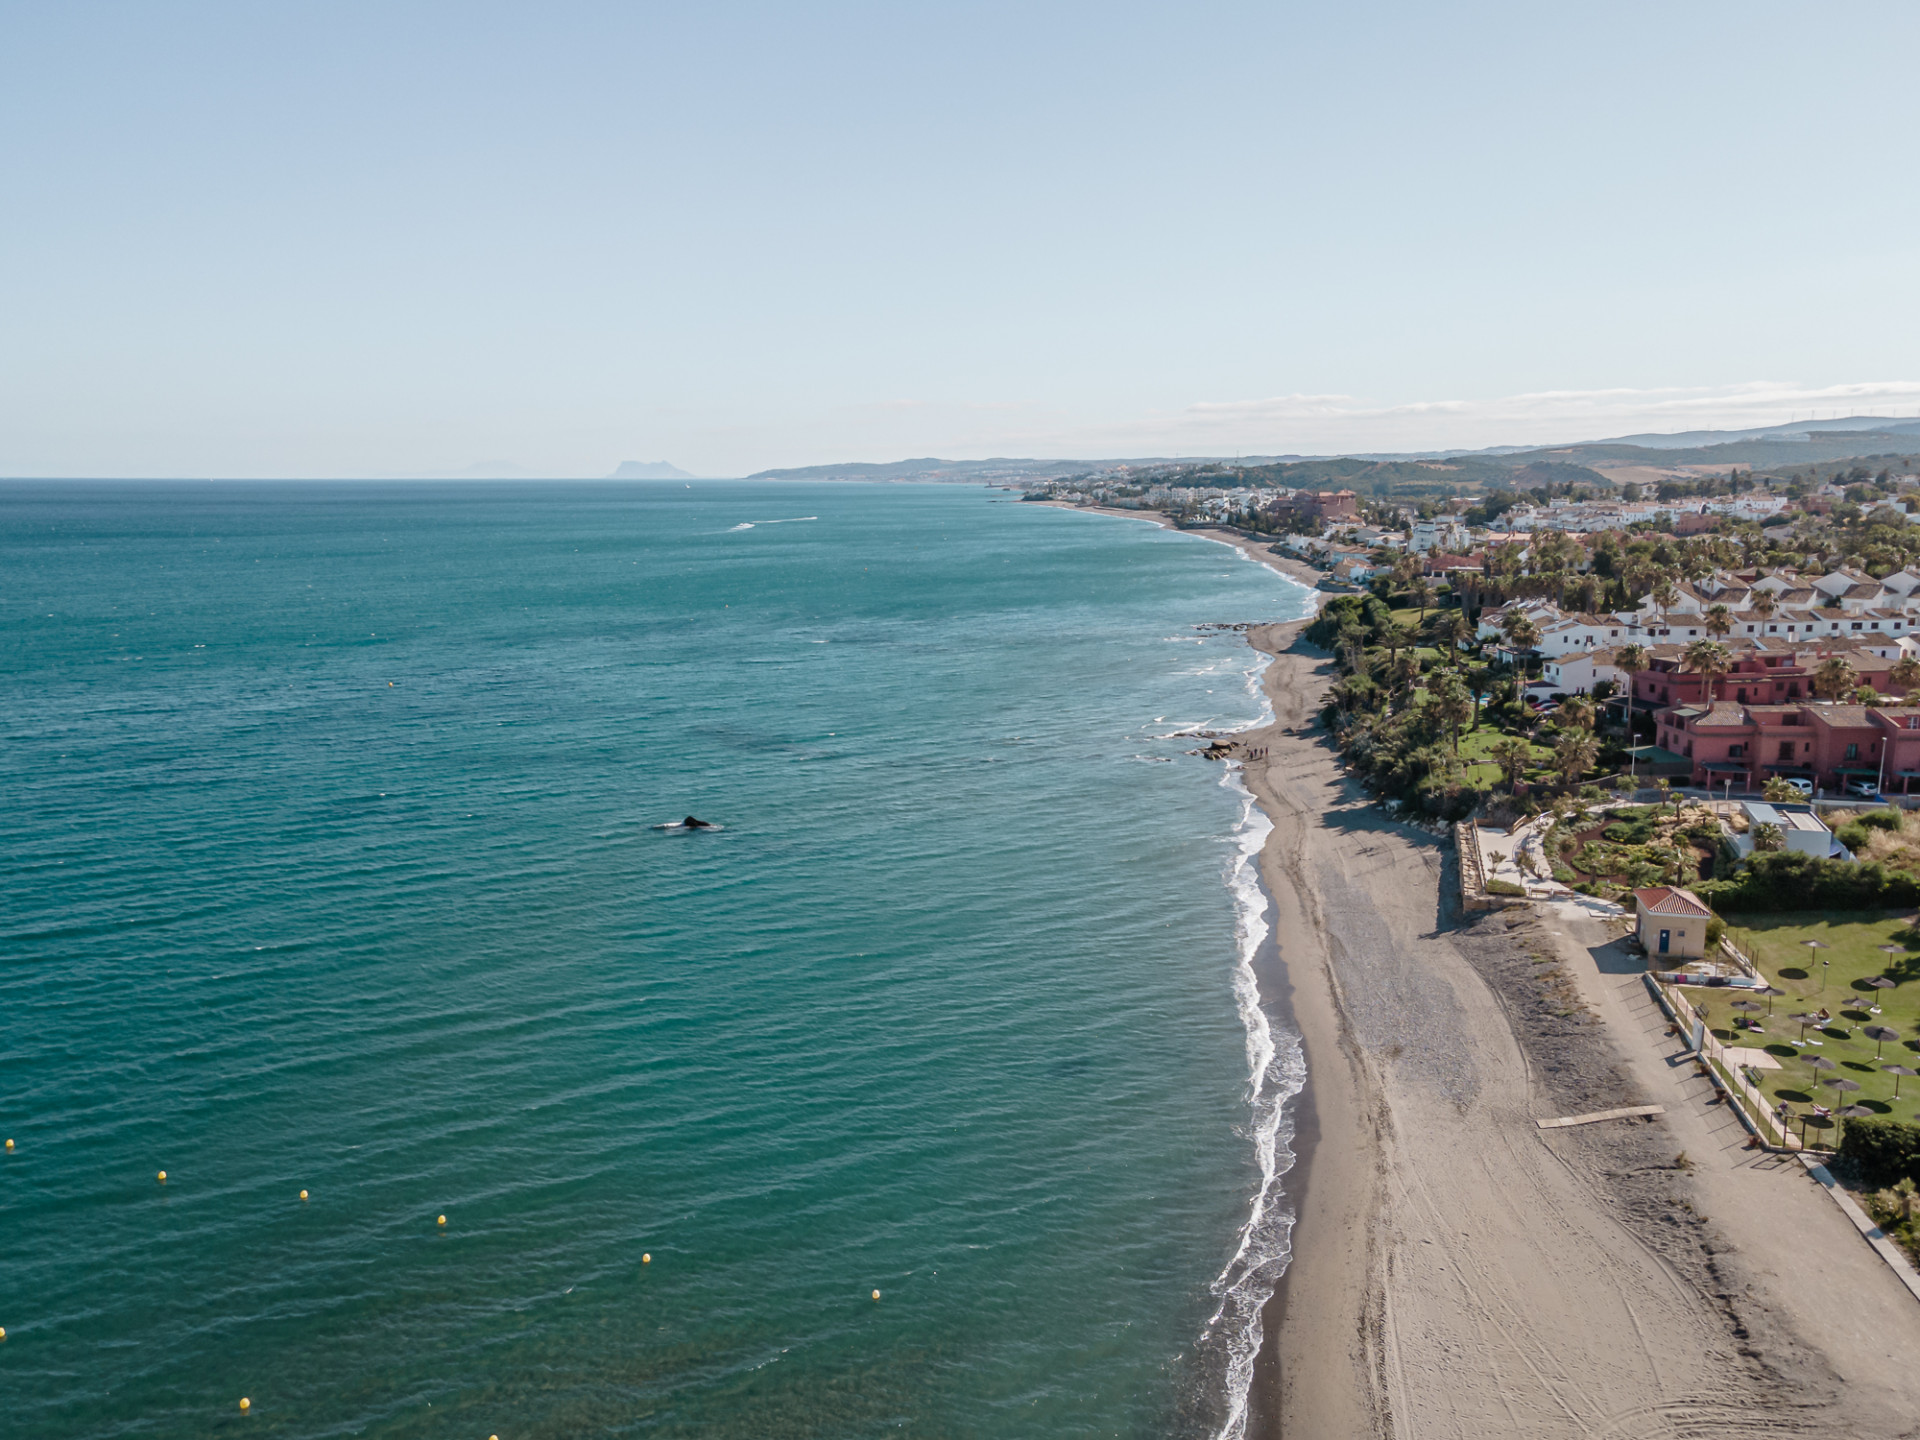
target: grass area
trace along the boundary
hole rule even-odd
[[[1755,962],[1769,982],[1787,993],[1774,998],[1772,1016],[1759,1016],[1764,1035],[1735,1028],[1734,993],[1689,991],[1689,999],[1705,1011],[1715,1036],[1728,1043],[1763,1048],[1779,1061],[1781,1069],[1760,1071],[1759,1087],[1770,1101],[1786,1101],[1798,1112],[1815,1103],[1833,1108],[1852,1103],[1908,1121],[1920,1116],[1920,1076],[1900,1078],[1885,1072],[1885,1064],[1901,1064],[1920,1071],[1920,936],[1907,913],[1812,912],[1740,916],[1728,937]],[[1794,1044],[1803,1028],[1786,1017],[1798,1013],[1815,1013],[1824,1008],[1831,1013],[1828,1024],[1806,1026],[1806,1044]],[[1899,1038],[1878,1043],[1863,1032],[1869,1024],[1897,1030]],[[1858,1092],[1842,1092],[1821,1082],[1839,1077],[1860,1085]],[[1895,981],[1895,987],[1878,991],[1864,982],[1880,975]],[[1811,1062],[1817,1056],[1834,1062],[1834,1069],[1818,1069]],[[1815,940],[1828,948],[1811,950],[1801,942]],[[1881,952],[1883,944],[1899,946],[1896,954]]]
[[[1483,760],[1490,754],[1492,747],[1508,737],[1484,719],[1478,731],[1463,730],[1460,739],[1460,753],[1463,759]],[[1530,749],[1537,762],[1544,763],[1551,755],[1551,747],[1528,741]]]

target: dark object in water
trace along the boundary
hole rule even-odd
[[[700,820],[693,816],[689,815],[682,822],[685,829],[693,829],[716,828],[711,823]]]

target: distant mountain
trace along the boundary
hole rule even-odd
[[[1649,449],[1692,449],[1739,442],[1760,440],[1803,441],[1817,439],[1823,443],[1852,443],[1865,434],[1920,435],[1920,418],[1872,417],[1868,416],[1792,423],[1741,430],[1706,430],[1666,433],[1646,433],[1617,437],[1591,443],[1631,445]]]
[[[606,478],[620,480],[649,479],[688,480],[696,477],[672,464],[664,461],[642,462],[628,460],[621,462],[615,471]]]
[[[1093,462],[1070,460],[1061,461],[998,458],[976,461],[955,461],[927,457],[882,463],[852,462],[758,472],[746,478],[761,480],[822,481],[841,480],[939,481],[970,483],[987,483],[1003,480],[1055,478],[1086,471]]]

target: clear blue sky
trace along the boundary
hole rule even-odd
[[[1043,4],[185,3],[0,0],[0,475],[412,474],[498,461],[552,474],[603,474],[623,459],[667,459],[697,473],[908,455],[1220,453],[1498,443],[1858,410],[1920,414],[1920,5],[1888,4]]]

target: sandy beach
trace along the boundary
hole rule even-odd
[[[1747,1134],[1688,1063],[1640,978],[1645,968],[1608,923],[1569,901],[1476,917],[1460,912],[1451,839],[1391,818],[1349,777],[1315,717],[1335,676],[1329,657],[1298,640],[1305,621],[1250,628],[1248,642],[1273,657],[1263,679],[1275,719],[1237,737],[1245,781],[1274,825],[1261,859],[1278,944],[1259,980],[1268,1005],[1289,1012],[1304,1038],[1309,1081],[1296,1103],[1295,1163],[1284,1184],[1296,1214],[1291,1265],[1266,1311],[1247,1429],[1253,1440],[1393,1437],[1397,1440],[1691,1440],[1711,1436],[1920,1437],[1920,1306],[1796,1160],[1746,1148]],[[1232,531],[1194,530],[1311,586],[1319,573]],[[1665,1107],[1662,1116],[1541,1131],[1536,1120],[1649,1103]]]
[[[1241,738],[1267,753],[1244,767],[1248,784],[1275,824],[1262,863],[1274,904],[1280,971],[1261,980],[1290,1001],[1309,1059],[1296,1166],[1285,1187],[1298,1210],[1292,1266],[1268,1310],[1249,1433],[1264,1437],[1490,1437],[1902,1436],[1920,1433],[1920,1306],[1795,1161],[1744,1148],[1745,1133],[1686,1065],[1613,930],[1569,903],[1467,918],[1452,899],[1452,845],[1385,816],[1344,773],[1313,718],[1332,666],[1297,640],[1298,624],[1255,628],[1248,638],[1275,658],[1265,674],[1276,722]],[[1541,1131],[1535,1120],[1649,1102],[1667,1107],[1663,1117]]]

